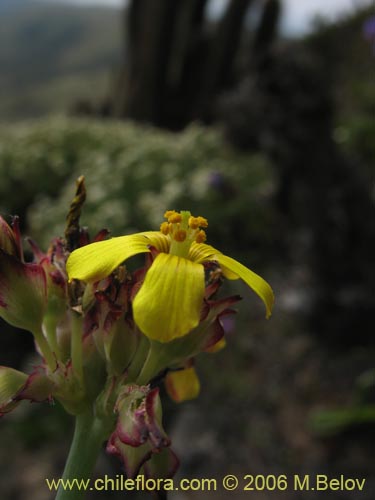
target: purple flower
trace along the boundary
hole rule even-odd
[[[372,44],[374,55],[375,53],[375,16],[372,16],[365,21],[363,25],[362,31],[364,38]]]

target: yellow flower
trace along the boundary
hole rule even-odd
[[[146,274],[144,281],[133,301],[133,313],[135,322],[143,333],[151,339],[161,342],[167,342],[185,335],[198,325],[205,292],[205,278],[203,262],[217,262],[226,278],[231,279],[242,279],[264,302],[266,309],[266,317],[270,316],[274,300],[272,289],[265,280],[237,261],[204,243],[206,236],[204,230],[208,225],[207,220],[202,217],[192,217],[189,211],[176,212],[168,210],[165,214],[166,222],[162,223],[159,231],[151,231],[118,237],[84,246],[72,252],[67,261],[67,271],[70,280],[77,279],[89,282],[98,281],[108,276],[124,261],[137,254],[150,252],[150,247],[156,248],[159,252]]]
[[[173,371],[168,372],[165,379],[165,384],[168,395],[170,396],[172,400],[178,403],[196,398],[200,392],[200,383],[196,372],[194,366],[190,366],[181,370]]]

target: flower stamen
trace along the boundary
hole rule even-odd
[[[178,242],[183,242],[185,241],[187,236],[187,232],[186,231],[182,229],[179,229],[175,231],[173,235],[174,240]]]
[[[201,243],[205,242],[207,238],[206,235],[205,231],[201,230],[197,232],[197,234],[195,239],[196,243]]]
[[[160,226],[160,230],[162,234],[167,235],[169,234],[169,226],[168,222],[163,222]]]
[[[187,258],[191,244],[194,242],[199,243],[206,241],[206,233],[200,228],[206,228],[208,225],[207,219],[201,216],[195,217],[191,215],[189,211],[181,211],[180,213],[175,211],[170,210],[165,212],[164,216],[167,220],[167,222],[163,222],[160,227],[160,231],[165,235],[170,235],[171,241],[170,253],[178,256]]]

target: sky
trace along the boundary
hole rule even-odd
[[[359,7],[374,4],[374,0],[283,0],[284,10],[282,28],[282,32],[296,35],[306,33],[312,25],[312,20],[317,16],[321,16],[333,21],[345,13]],[[92,5],[123,6],[128,0],[65,0],[65,2],[73,4]],[[228,0],[211,0],[211,11],[214,16],[219,13]],[[64,0],[47,0],[50,2],[60,3]]]
[[[302,33],[308,31],[312,24],[312,20],[318,15],[333,21],[345,13],[352,11],[356,8],[370,5],[374,3],[374,0],[284,0],[284,29],[293,33]]]

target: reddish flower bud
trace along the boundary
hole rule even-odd
[[[34,264],[25,264],[13,256],[6,253],[0,249],[0,316],[11,325],[34,332],[40,330],[47,301],[46,275],[43,269],[40,265]]]
[[[12,255],[16,257],[21,258],[21,254],[18,239],[18,231],[14,232],[14,228],[11,228],[4,219],[0,215],[0,249],[6,253]],[[15,221],[19,221],[16,218]],[[16,222],[16,223],[18,227],[18,223]]]

